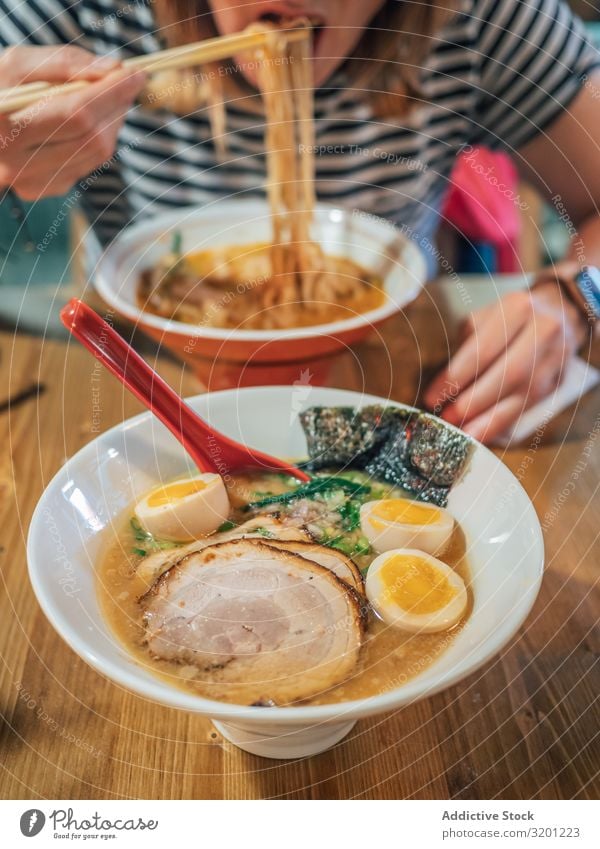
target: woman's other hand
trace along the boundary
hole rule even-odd
[[[109,160],[114,154],[119,130],[129,109],[147,80],[144,73],[124,70],[117,60],[100,57],[74,46],[41,47],[14,46],[0,52],[0,88],[6,88],[42,80],[56,84],[76,80],[87,80],[91,83],[80,91],[44,98],[10,115],[0,114],[0,188],[11,187],[24,201],[65,193],[79,180]]]
[[[523,411],[551,393],[561,381],[568,362],[575,354],[585,335],[585,322],[557,284],[550,282],[531,290],[510,293],[494,304],[472,313],[467,322],[466,338],[447,366],[434,380],[423,396],[426,405],[447,421],[460,427],[482,442],[489,443],[516,423]]]

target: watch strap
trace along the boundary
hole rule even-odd
[[[587,320],[593,327],[600,318],[600,269],[595,266],[585,266],[574,278],[574,282],[577,288],[583,304]]]
[[[600,317],[600,269],[594,266],[585,266],[574,274],[566,274],[551,268],[545,269],[538,274],[533,284],[533,288],[551,282],[558,283],[565,295],[578,311],[590,327],[594,328]]]

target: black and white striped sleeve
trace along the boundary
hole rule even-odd
[[[582,23],[562,0],[475,0],[472,14],[478,17],[480,26],[477,48],[479,52],[479,90],[474,116],[474,142],[497,148],[517,149],[541,132],[569,105],[594,68],[600,67],[600,54],[587,40]]]
[[[84,46],[85,37],[78,20],[77,11],[80,0],[19,0],[0,0],[0,48],[20,44],[39,46],[59,44],[73,44]]]

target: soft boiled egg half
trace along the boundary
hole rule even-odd
[[[380,555],[372,562],[367,573],[365,588],[368,599],[375,610],[386,623],[412,633],[431,633],[449,629],[461,619],[466,609],[468,598],[465,585],[461,577],[449,566],[431,555],[415,549],[396,549]]]
[[[362,532],[376,551],[382,552],[398,548],[415,548],[433,555],[442,554],[449,542],[454,526],[454,520],[448,511],[443,508],[405,498],[393,498],[367,502],[362,505],[360,512]]]
[[[227,491],[220,475],[211,473],[204,473],[194,477],[178,480],[164,484],[154,489],[137,504],[134,511],[139,522],[147,532],[157,537],[179,542],[186,542],[212,533],[228,518],[230,507]]]

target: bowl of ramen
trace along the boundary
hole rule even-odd
[[[100,294],[115,309],[194,367],[203,382],[211,387],[292,383],[309,370],[313,384],[325,381],[330,356],[359,341],[415,298],[425,278],[426,264],[418,248],[388,222],[358,210],[350,211],[316,205],[314,120],[310,20],[256,21],[251,30],[266,37],[253,55],[264,118],[265,186],[266,202],[238,199],[205,204],[201,209],[177,211],[129,228],[109,248],[99,266],[96,281]],[[208,81],[214,142],[222,147],[227,116],[224,90]],[[299,29],[305,37],[288,43],[281,30]],[[225,164],[228,152],[220,150]]]
[[[307,249],[292,259],[272,243],[273,217],[270,206],[261,201],[235,200],[169,213],[129,228],[110,246],[100,262],[95,280],[100,295],[111,307],[192,366],[204,382],[215,388],[241,384],[291,383],[308,367],[317,383],[328,357],[365,338],[416,297],[425,278],[425,262],[418,247],[387,222],[361,213],[318,205],[311,216],[311,231],[316,238],[302,246]]]
[[[225,390],[190,399],[191,406],[227,435],[263,450],[304,463],[311,476],[305,485],[266,470],[250,474],[221,468],[219,475],[191,469],[179,444],[150,414],[139,415],[96,438],[71,459],[46,488],[34,513],[28,536],[29,573],[37,597],[49,621],[77,654],[100,673],[141,697],[211,718],[223,736],[248,752],[278,758],[312,755],[339,742],[361,718],[401,708],[459,682],[493,658],[517,632],[536,599],[543,571],[543,542],[534,508],[517,480],[491,452],[434,416],[379,398],[341,390],[313,388],[308,398],[291,386]]]

